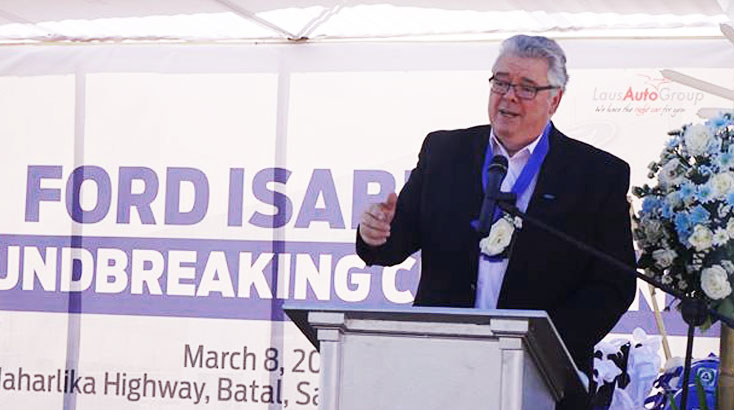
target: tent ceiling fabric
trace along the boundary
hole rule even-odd
[[[734,0],[586,0],[509,0],[488,2],[484,0],[370,0],[366,1],[308,0],[271,1],[266,0],[4,0],[0,5],[0,41],[6,44],[42,42],[137,41],[266,41],[352,39],[459,38],[491,38],[511,32],[558,33],[569,36],[619,36],[632,35],[719,36],[719,24],[734,21]]]

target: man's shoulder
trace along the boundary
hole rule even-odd
[[[564,158],[588,170],[593,169],[597,169],[603,172],[629,172],[629,164],[622,159],[604,150],[582,141],[569,137],[558,130],[558,141],[564,151]]]
[[[486,125],[479,125],[467,128],[447,130],[440,130],[434,131],[428,134],[427,139],[439,141],[458,140],[470,140],[476,138],[488,138],[489,134],[490,126],[485,124]]]

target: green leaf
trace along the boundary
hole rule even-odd
[[[707,331],[713,324],[712,321],[711,315],[709,314],[708,313],[705,320],[699,327],[699,329],[703,332]]]
[[[672,393],[666,393],[670,403],[670,409],[673,410],[679,410],[679,409],[675,401],[674,396]]]
[[[734,318],[734,302],[729,296],[721,302],[717,308],[717,312],[723,316],[730,318]]]
[[[695,383],[696,391],[698,399],[699,407],[700,410],[708,410],[706,399],[706,394],[700,379],[700,374],[697,373],[695,377]]]

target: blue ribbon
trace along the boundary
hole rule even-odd
[[[550,121],[544,129],[539,141],[536,147],[512,188],[510,192],[515,193],[519,197],[528,187],[530,183],[538,172],[549,150],[549,135],[551,127]],[[494,156],[491,141],[487,145],[484,162],[482,168],[482,181],[483,191],[486,195],[486,189],[489,167],[491,160]],[[493,223],[499,219],[501,211],[498,207],[493,218]]]
[[[530,183],[538,173],[549,150],[549,135],[551,128],[551,123],[549,122],[544,129],[537,145],[513,186],[511,192],[516,194],[518,198],[526,191]],[[484,161],[481,172],[483,192],[486,194],[486,190],[489,166],[494,154],[490,140],[487,145]],[[492,225],[501,217],[502,211],[497,207],[492,219]],[[471,225],[478,230],[478,220],[474,220]],[[495,257],[490,257],[491,261]]]

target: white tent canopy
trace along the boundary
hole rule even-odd
[[[317,40],[412,39],[481,39],[505,37],[507,33],[522,32],[552,33],[557,37],[682,37],[721,36],[718,25],[734,20],[734,0],[620,0],[616,1],[592,0],[587,1],[571,0],[542,1],[522,0],[488,1],[388,0],[357,1],[341,0],[292,0],[288,1],[244,0],[4,0],[0,5],[0,42],[7,44],[46,42],[151,41],[202,42],[207,41],[294,41]]]

